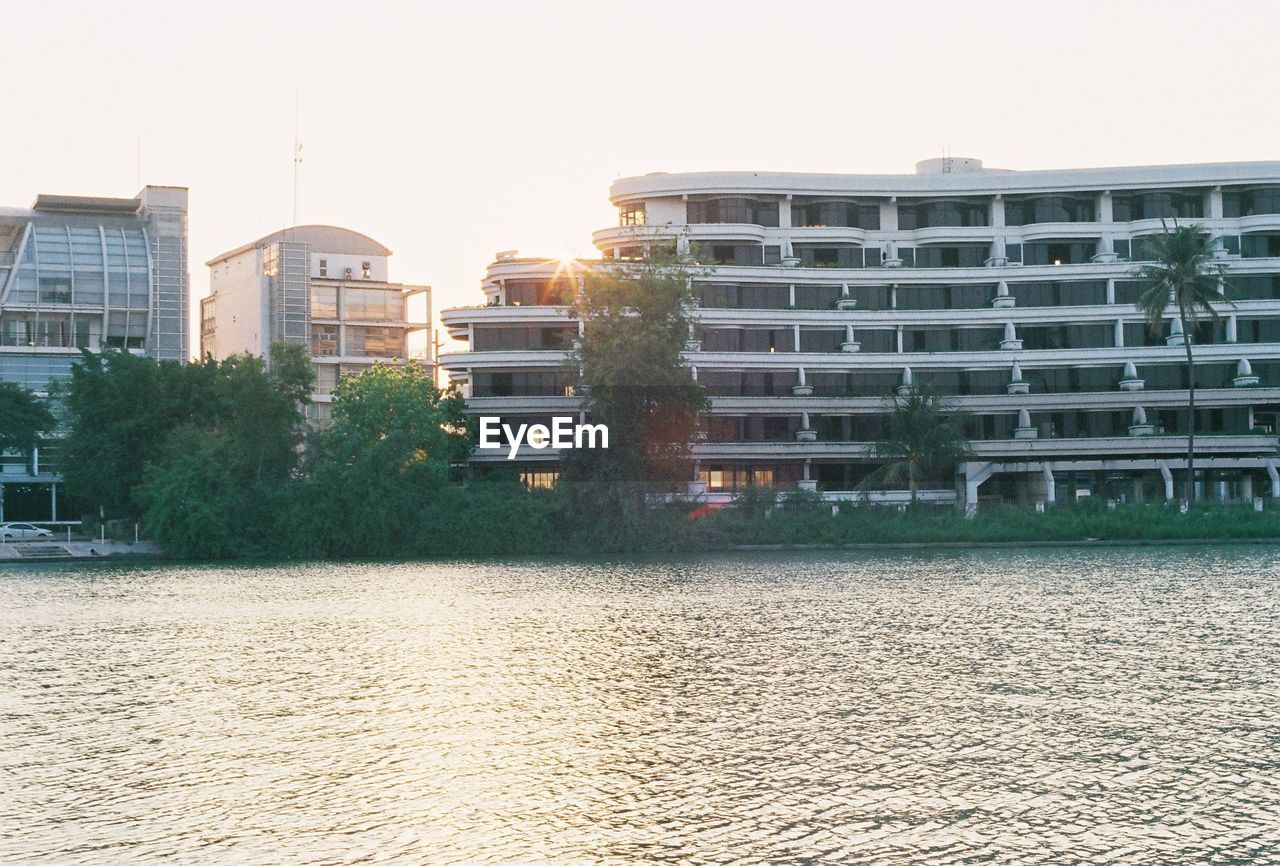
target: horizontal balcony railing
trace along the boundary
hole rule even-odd
[[[1128,392],[1116,390],[1103,392],[1033,393],[1024,395],[990,394],[944,395],[956,408],[974,414],[1012,414],[1023,408],[1031,412],[1095,410],[1100,411],[1127,411],[1138,405],[1148,409],[1185,409],[1188,392],[1181,390]],[[890,393],[877,396],[821,395],[797,397],[788,394],[775,396],[709,396],[710,416],[795,415],[805,412],[815,415],[884,415],[893,397]],[[478,396],[469,398],[467,409],[474,414],[525,414],[551,411],[576,412],[582,408],[584,397],[556,396]],[[1197,388],[1198,409],[1241,407],[1280,403],[1280,387],[1252,387],[1248,388]]]
[[[1160,362],[1175,363],[1186,357],[1181,346],[1146,346],[1019,350],[985,350],[981,351],[852,353],[836,352],[685,352],[685,363],[707,370],[794,370],[801,366],[810,372],[847,372],[861,370],[900,370],[905,366],[920,368],[1008,370],[1015,360],[1025,369],[1076,364],[1086,366],[1122,365],[1127,361],[1139,364]],[[564,365],[569,356],[567,352],[550,350],[497,350],[477,352],[466,351],[441,354],[439,362],[446,369],[505,366],[520,367],[551,367]],[[1280,343],[1199,344],[1194,350],[1197,363],[1273,360],[1280,357]]]
[[[971,443],[975,459],[991,461],[1097,459],[1165,458],[1174,460],[1186,456],[1186,436],[1170,436],[1071,438],[986,440]],[[691,446],[692,457],[702,461],[827,459],[871,461],[872,442],[809,442],[779,441],[775,442],[702,442]],[[1202,435],[1196,437],[1196,455],[1207,460],[1215,458],[1252,458],[1259,465],[1280,459],[1277,436],[1248,434]],[[537,449],[521,448],[518,457],[519,461],[554,462],[561,456],[555,448]],[[508,448],[477,449],[471,457],[476,462],[507,462]]]
[[[44,337],[36,338],[23,338],[7,334],[0,334],[0,347],[11,348],[54,349],[68,349],[77,350],[83,348],[96,351],[101,348],[101,339],[97,337],[91,337],[83,339],[61,339]]]

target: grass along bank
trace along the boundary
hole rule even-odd
[[[962,544],[1038,542],[1230,540],[1280,540],[1280,508],[1258,512],[1246,507],[1199,505],[1182,514],[1177,508],[1160,505],[1119,505],[1110,509],[1103,502],[1054,507],[1042,512],[1017,508],[989,508],[970,518],[954,510],[920,506],[903,510],[880,507],[843,507],[833,516],[830,503],[783,500],[776,507],[728,507],[703,520],[707,546],[768,545]]]

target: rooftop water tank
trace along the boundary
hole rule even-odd
[[[915,166],[916,174],[974,173],[983,171],[982,159],[959,157],[941,157],[918,161]]]

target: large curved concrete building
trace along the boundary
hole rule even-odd
[[[1167,320],[1162,333],[1152,333],[1134,304],[1143,287],[1134,274],[1144,255],[1144,240],[1170,218],[1203,225],[1214,237],[1235,303],[1195,333],[1199,488],[1203,496],[1227,501],[1280,495],[1276,431],[1280,402],[1280,162],[1018,171],[985,169],[979,160],[947,158],[920,162],[912,175],[835,175],[749,172],[654,174],[618,180],[610,190],[620,224],[594,233],[604,260],[632,260],[657,244],[691,248],[713,269],[696,282],[698,334],[685,357],[712,398],[705,440],[695,446],[698,482],[714,495],[753,484],[796,485],[846,497],[873,466],[867,456],[889,398],[903,382],[926,381],[970,413],[975,459],[959,468],[954,488],[929,492],[935,501],[1037,503],[1090,495],[1125,501],[1173,498],[1186,463],[1184,335]],[[552,260],[501,257],[488,267],[483,286],[487,306],[447,310],[441,320],[468,349],[442,356],[441,363],[468,390],[472,411],[530,420],[577,411],[573,371],[562,364],[577,329],[562,300],[575,283],[571,266]],[[551,449],[528,453],[520,468],[529,484],[553,482],[557,457]],[[479,464],[506,456],[477,454]]]

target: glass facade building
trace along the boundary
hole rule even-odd
[[[82,350],[120,349],[162,360],[185,362],[188,357],[188,295],[187,189],[176,187],[148,186],[131,199],[39,195],[31,208],[0,209],[0,380],[14,381],[40,394],[46,393],[54,380],[67,377]],[[0,454],[0,503],[8,490],[8,514],[0,504],[0,519],[27,519],[55,522],[69,515],[57,511],[58,451],[56,438],[32,454]]]

